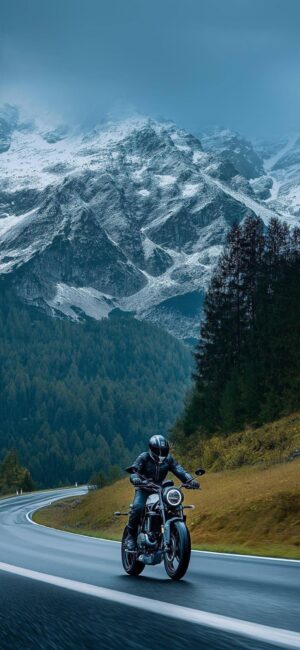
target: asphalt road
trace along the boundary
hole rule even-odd
[[[207,650],[269,650],[273,648],[300,648],[300,562],[193,552],[189,570],[184,580],[175,584],[167,577],[162,566],[146,568],[140,577],[134,578],[124,575],[120,559],[120,544],[66,533],[32,524],[28,513],[55,498],[80,493],[79,489],[33,494],[0,500],[0,650],[89,650],[110,649],[159,650],[168,646],[175,650],[180,650],[188,644]]]

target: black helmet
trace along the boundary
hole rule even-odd
[[[157,463],[162,463],[164,459],[168,456],[169,452],[169,444],[167,440],[161,435],[155,435],[150,438],[149,443],[149,452],[152,459]]]

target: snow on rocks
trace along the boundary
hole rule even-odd
[[[203,295],[233,220],[241,221],[246,214],[259,215],[266,222],[275,214],[296,224],[300,201],[298,156],[300,145],[296,138],[280,154],[278,147],[267,177],[262,167],[263,153],[257,154],[249,142],[227,131],[204,138],[204,151],[198,138],[176,127],[175,123],[136,116],[119,122],[109,121],[88,132],[60,124],[37,123],[12,107],[0,113],[0,138],[2,145],[0,156],[0,271],[12,278],[15,289],[21,298],[69,318],[80,319],[85,314],[94,318],[104,318],[116,307],[161,324],[179,338],[190,339],[198,330]],[[227,151],[232,161],[226,160]]]

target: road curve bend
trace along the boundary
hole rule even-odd
[[[160,649],[172,644],[173,650],[181,649],[186,643],[201,644],[204,650],[292,648],[300,648],[300,562],[194,551],[186,578],[178,583],[173,583],[166,575],[162,566],[147,567],[140,578],[130,578],[122,571],[119,543],[63,532],[34,524],[31,520],[31,512],[57,499],[84,494],[87,488],[75,488],[36,493],[0,500],[0,646],[2,650],[54,650],[81,650],[92,650],[101,647],[116,649]]]

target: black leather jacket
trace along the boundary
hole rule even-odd
[[[169,471],[170,471],[180,480],[184,483],[193,477],[175,460],[173,456],[169,454],[165,460],[160,464],[156,464],[147,451],[138,456],[132,466],[127,470],[132,472],[130,479],[133,482],[135,478],[139,477],[144,478],[151,479],[156,483],[161,484],[166,477]]]

